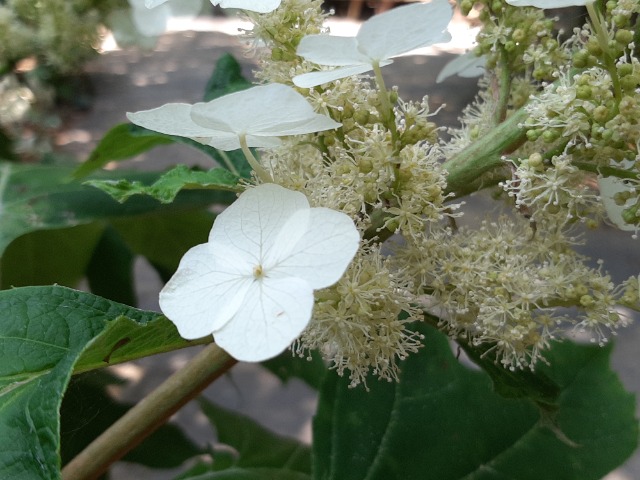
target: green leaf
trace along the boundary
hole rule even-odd
[[[623,462],[637,448],[638,426],[634,417],[635,403],[633,396],[625,392],[616,376],[608,367],[610,349],[566,343],[554,345],[547,357],[552,367],[544,369],[549,378],[560,386],[557,411],[554,415],[539,410],[532,400],[505,398],[492,391],[490,379],[485,373],[469,370],[455,359],[445,336],[430,327],[419,325],[425,336],[425,346],[420,353],[411,356],[401,364],[402,371],[399,383],[387,383],[369,379],[369,393],[363,388],[349,388],[349,379],[328,375],[321,391],[319,408],[314,423],[314,478],[326,480],[366,479],[483,480],[538,480],[545,477],[560,480],[597,480]]]
[[[84,351],[75,364],[74,373],[79,373],[133,360],[143,357],[166,352],[195,345],[208,343],[213,339],[209,337],[193,341],[188,341],[181,338],[174,325],[165,317],[153,312],[145,312],[143,313],[156,315],[152,322],[145,323],[144,327],[140,327],[138,321],[125,318],[120,318],[116,321],[108,323],[98,337]]]
[[[108,299],[129,305],[136,305],[137,301],[134,287],[133,268],[134,256],[131,250],[113,227],[109,225],[104,231],[100,240],[93,251],[93,255],[86,269],[86,275],[91,291],[95,294]]]
[[[84,177],[94,171],[103,167],[109,162],[114,161],[127,159],[151,149],[157,146],[170,144],[175,142],[169,137],[164,135],[134,136],[135,130],[140,128],[129,123],[123,123],[114,127],[106,133],[97,146],[86,161],[78,167],[74,174],[78,178]]]
[[[243,177],[248,178],[250,167],[240,150],[229,152],[222,152],[210,146],[199,143],[189,138],[163,134],[129,123],[124,123],[113,127],[103,138],[87,160],[78,167],[73,173],[74,178],[79,179],[85,177],[113,161],[125,160],[159,146],[180,143],[194,148],[220,164],[226,166],[227,161],[231,163],[236,171]]]
[[[246,468],[270,468],[281,469],[280,472],[293,471],[307,474],[311,473],[311,456],[309,447],[293,439],[285,438],[273,433],[246,417],[222,408],[211,403],[202,397],[199,400],[201,408],[214,426],[217,432],[218,441],[232,447],[237,451],[238,457],[235,466]]]
[[[214,215],[204,210],[172,212],[161,215],[143,215],[132,218],[124,218],[114,219],[111,223],[134,253],[146,257],[154,267],[161,269],[170,276],[177,268],[180,260],[190,247],[206,242],[214,220]]]
[[[92,180],[85,183],[104,191],[121,203],[127,200],[134,195],[148,195],[165,204],[173,202],[179,191],[183,189],[207,189],[231,191],[238,191],[242,189],[238,184],[240,178],[227,170],[222,168],[216,168],[206,171],[191,170],[186,165],[179,165],[165,173],[155,182],[148,186],[139,181],[119,180]]]
[[[320,354],[315,351],[311,352],[310,358],[302,358],[295,356],[289,351],[286,351],[272,359],[262,362],[263,366],[279,377],[281,381],[285,382],[294,377],[300,378],[312,388],[319,389],[327,369]]]
[[[251,86],[251,82],[242,75],[242,68],[239,62],[229,53],[224,53],[217,61],[212,74],[205,88],[204,101],[210,101],[221,96],[246,89]]]
[[[58,286],[43,287],[26,287],[0,291],[0,351],[3,357],[0,366],[0,478],[13,480],[60,479],[58,454],[60,426],[58,414],[63,394],[75,365],[84,350],[98,338],[102,358],[101,365],[106,365],[125,350],[130,354],[160,347],[156,342],[175,337],[175,329],[169,331],[167,321],[157,313],[138,310],[85,293]],[[91,359],[96,357],[95,344],[87,352],[92,351]],[[151,332],[152,338],[146,338],[145,331]],[[92,366],[85,359],[84,368]],[[164,322],[164,329],[157,324]],[[104,340],[109,335],[110,343]]]
[[[20,237],[9,245],[0,259],[1,285],[2,289],[21,286],[58,284],[74,288],[83,276],[91,260],[94,250],[100,239],[104,226],[97,223],[92,223],[65,229],[45,230],[32,232]]]
[[[284,471],[280,469],[268,468],[240,468],[235,467],[220,471],[209,471],[195,470],[195,474],[182,474],[174,480],[310,480],[311,477],[307,474],[293,471]]]
[[[230,204],[236,196],[232,192],[208,190],[195,190],[182,192],[170,206],[164,206],[150,197],[140,196],[133,198],[125,204],[119,204],[103,192],[72,179],[72,167],[14,164],[0,162],[0,256],[11,241],[28,232],[74,226],[115,217],[130,217],[137,215],[154,213],[159,214],[203,207],[213,203]],[[127,178],[132,181],[140,181],[146,184],[153,183],[160,175],[152,172],[102,172],[96,177],[102,179]]]

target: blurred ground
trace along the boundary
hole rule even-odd
[[[251,77],[252,60],[243,56],[243,48],[236,36],[238,22],[221,19],[202,18],[187,25],[173,25],[178,31],[162,35],[154,52],[110,49],[88,65],[86,70],[95,90],[95,102],[90,110],[74,114],[56,143],[64,150],[84,160],[108,128],[125,121],[125,112],[153,108],[168,102],[195,102],[200,100],[215,61],[225,52],[230,52],[243,62],[245,75]],[[248,414],[276,432],[309,441],[311,437],[310,421],[316,402],[313,392],[300,382],[293,381],[284,386],[269,373],[254,365],[241,364],[206,390],[205,395],[216,403]],[[400,58],[384,69],[386,85],[399,85],[402,98],[417,99],[428,93],[433,111],[443,106],[435,121],[447,125],[455,125],[459,110],[474,97],[476,80],[453,77],[444,84],[435,84],[435,77],[446,62],[465,49],[473,35],[464,32],[465,25],[457,24],[460,28],[453,47],[427,49],[418,55]],[[618,280],[640,273],[640,258],[637,244],[625,233],[606,228],[591,236],[586,252],[594,258],[604,258],[607,270]],[[187,362],[194,352],[184,351],[146,359],[116,368],[118,374],[129,380],[129,386],[121,392],[124,399],[135,400],[147,393]],[[640,393],[640,363],[638,359],[640,328],[637,324],[622,332],[615,349],[613,364],[629,390]],[[178,163],[197,164],[210,168],[209,159],[184,145],[159,149],[126,162],[120,166],[158,170]],[[141,309],[158,310],[157,296],[162,284],[142,259],[136,266],[137,286]],[[190,436],[203,444],[212,440],[214,434],[195,405],[189,404],[173,418],[182,425]],[[113,480],[160,480],[173,477],[176,472],[159,472],[120,462],[113,471]],[[640,455],[635,455],[625,466],[608,476],[607,480],[640,480]],[[333,32],[345,34],[358,26],[354,22],[341,21],[332,27]],[[471,198],[469,213],[478,212],[485,200],[480,196]]]

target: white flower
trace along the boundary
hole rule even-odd
[[[280,83],[254,87],[218,98],[206,103],[197,103],[193,105],[181,103],[170,103],[154,109],[127,114],[127,118],[134,124],[165,134],[187,137],[225,151],[241,149],[241,139],[245,140],[248,147],[274,147],[281,143],[279,136],[302,134],[337,128],[341,125],[324,115],[316,114],[306,99],[292,88]]]
[[[594,0],[506,0],[507,3],[513,6],[532,6],[543,9],[552,8],[562,8],[570,6],[584,6],[593,3]]]
[[[218,5],[222,8],[231,8],[240,9],[262,13],[267,13],[276,9],[280,4],[282,0],[211,0],[211,2],[214,6]],[[145,0],[146,7],[150,9],[167,2],[169,0]]]
[[[436,78],[436,83],[439,83],[451,76],[456,75],[465,78],[471,78],[480,76],[485,72],[486,56],[477,56],[472,50],[456,57],[446,64]]]
[[[314,301],[313,290],[328,287],[340,279],[358,249],[360,237],[352,220],[346,214],[325,208],[310,208],[305,195],[274,184],[265,184],[247,190],[216,219],[207,243],[192,248],[183,256],[177,271],[160,293],[160,305],[163,312],[176,326],[181,336],[193,340],[213,333],[216,342],[236,359],[243,361],[262,361],[279,354],[305,329],[311,317]]]
[[[452,9],[447,0],[434,0],[430,3],[418,3],[396,8],[375,16],[363,23],[355,38],[323,35],[307,35],[301,41],[297,50],[298,55],[315,64],[327,66],[340,67],[332,70],[313,72],[300,75],[293,78],[294,84],[305,89],[346,77],[370,71],[376,66],[383,66],[392,63],[391,58],[421,47],[450,40],[450,35],[445,30],[452,16]]]
[[[131,17],[138,32],[144,36],[149,37],[155,37],[164,33],[167,29],[168,21],[173,17],[194,17],[198,15],[202,9],[202,0],[128,0],[131,7]],[[161,6],[150,11],[149,9],[160,5]]]

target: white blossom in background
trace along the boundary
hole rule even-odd
[[[192,248],[183,256],[177,271],[160,293],[160,306],[163,312],[176,326],[181,336],[187,339],[194,339],[213,334],[215,341],[233,357],[242,361],[262,361],[280,354],[300,335],[310,321],[314,302],[313,291],[330,286],[340,279],[359,248],[360,236],[353,222],[346,214],[325,208],[311,208],[304,194],[273,184],[265,184],[247,190],[216,219],[207,243]]]
[[[229,8],[240,9],[257,12],[258,13],[267,13],[277,9],[282,0],[211,0],[211,2],[214,6],[218,5],[222,8]],[[163,4],[170,0],[145,0],[145,4],[146,8],[151,9]]]
[[[485,71],[486,57],[477,55],[472,50],[456,57],[445,65],[436,78],[436,82],[439,83],[451,76],[456,75],[465,78],[471,78],[481,76]]]
[[[241,148],[241,137],[245,139],[248,147],[272,147],[280,145],[281,141],[276,137],[309,133],[337,128],[341,125],[328,117],[314,112],[312,107],[305,98],[292,88],[282,84],[271,84],[252,88],[220,97],[209,102],[196,104],[170,103],[154,109],[127,114],[127,118],[133,123],[151,130],[166,134],[187,137],[221,150],[228,151]]]
[[[596,0],[506,0],[507,3],[513,6],[531,6],[543,9],[556,8],[562,8],[572,6],[584,6],[592,3]]]
[[[452,17],[452,8],[447,0],[434,0],[429,3],[417,3],[396,8],[375,16],[363,23],[355,38],[325,35],[308,35],[302,39],[297,49],[297,54],[310,62],[320,65],[339,68],[331,70],[306,73],[293,78],[294,85],[304,88],[309,88],[349,76],[363,73],[392,63],[392,58],[416,49],[437,43],[448,42],[451,38],[446,29]]]
[[[128,0],[131,7],[131,17],[138,32],[144,36],[149,37],[156,37],[164,33],[167,29],[169,20],[174,17],[194,17],[198,15],[202,9],[202,0],[166,0],[162,1],[154,0]]]

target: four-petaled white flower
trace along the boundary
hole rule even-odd
[[[596,0],[506,0],[507,3],[513,6],[531,6],[543,9],[556,8],[562,8],[570,6],[584,6],[588,4],[592,3]]]
[[[330,286],[340,279],[358,249],[360,238],[353,221],[346,214],[325,208],[311,208],[304,194],[273,184],[264,184],[247,190],[216,219],[207,243],[192,248],[183,256],[177,271],[160,293],[160,306],[165,315],[176,325],[181,337],[194,339],[213,334],[215,341],[233,357],[242,361],[261,361],[275,356],[287,348],[310,322],[314,301],[313,290]]]
[[[274,147],[282,142],[276,137],[309,133],[337,128],[341,125],[324,115],[315,113],[305,98],[292,88],[282,84],[270,84],[252,88],[220,97],[209,102],[196,104],[170,103],[154,109],[127,114],[128,119],[135,124],[165,134],[187,137],[225,151],[241,148],[241,140],[246,141],[247,147]]]
[[[452,16],[452,8],[447,0],[434,0],[430,3],[420,3],[399,7],[375,16],[363,23],[355,38],[324,35],[308,35],[302,39],[297,49],[297,54],[309,61],[319,65],[340,67],[332,70],[306,73],[293,78],[294,85],[304,88],[309,88],[349,76],[360,74],[391,63],[391,58],[428,45],[449,41],[451,37],[445,30]]]
[[[211,0],[211,2],[214,6],[218,5],[222,8],[231,8],[257,12],[258,13],[267,13],[277,9],[282,0]],[[145,0],[146,7],[150,9],[167,2],[168,0]]]

